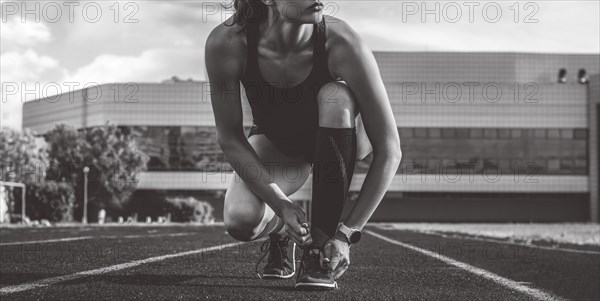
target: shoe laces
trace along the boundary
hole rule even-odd
[[[315,245],[311,245],[303,249],[303,254],[301,260],[301,271],[311,271],[324,269],[321,264],[320,255],[323,251],[320,247]]]
[[[269,254],[267,261],[267,265],[277,264],[281,265],[284,259],[287,258],[287,249],[289,244],[290,238],[288,235],[282,238],[277,238],[271,237],[263,242],[260,249],[263,254],[255,266],[255,270],[260,279],[263,276],[259,273],[258,268],[261,262],[263,261],[267,254]],[[279,256],[275,255],[278,253]]]

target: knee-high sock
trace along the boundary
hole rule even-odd
[[[260,224],[264,224],[264,228],[261,232],[255,239],[259,239],[267,235],[276,236],[283,236],[285,233],[285,226],[283,220],[277,216],[274,212],[269,206],[265,204],[265,211]]]
[[[313,184],[311,218],[311,235],[315,244],[323,246],[327,240],[334,236],[339,223],[354,171],[356,160],[357,141],[356,134],[356,128],[341,128],[319,127],[317,133],[313,167]]]

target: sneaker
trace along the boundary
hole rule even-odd
[[[290,241],[289,236],[282,237],[280,236],[270,236],[270,238],[265,241],[261,247],[262,256],[256,265],[256,272],[260,279],[287,279],[293,277],[295,273],[295,243]],[[266,265],[263,269],[262,276],[258,271],[258,266],[268,253],[268,260]],[[292,257],[290,261],[288,255],[288,247],[292,244]]]
[[[323,253],[322,248],[313,245],[303,249],[303,253],[296,281],[295,287],[301,289],[337,289],[338,287],[334,277],[330,271],[322,266],[321,261],[321,253]]]

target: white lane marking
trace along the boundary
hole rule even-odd
[[[562,298],[543,291],[538,289],[533,288],[515,281],[508,279],[486,270],[461,262],[437,253],[395,240],[369,230],[364,230],[364,232],[390,243],[415,251],[442,261],[447,264],[454,266],[481,277],[485,278],[510,289],[516,291],[526,294],[538,300],[566,300]]]
[[[600,251],[586,250],[572,249],[568,248],[550,247],[545,246],[533,245],[523,243],[503,241],[496,240],[457,234],[453,235],[432,231],[424,231],[408,230],[404,230],[422,234],[427,234],[439,236],[446,238],[450,238],[468,240],[473,240],[489,242],[510,245],[522,246],[524,247],[535,248],[554,251],[559,251],[575,253],[584,254],[600,255]],[[375,226],[379,229],[389,231],[389,228],[385,228],[381,226]],[[394,229],[397,230],[403,230],[401,229]]]
[[[14,242],[4,243],[0,243],[0,246],[21,245],[26,244],[51,243],[56,242],[58,242],[75,241],[80,240],[84,240],[94,238],[91,236],[82,236],[78,237],[74,237],[55,239],[42,240],[30,241]]]
[[[497,240],[466,236],[456,235],[449,235],[441,233],[431,232],[432,233],[424,232],[419,233],[431,234],[441,236],[445,238],[454,238],[468,240],[473,240],[489,242],[510,245],[514,245],[532,248],[544,249],[545,250],[558,251],[574,253],[585,254],[600,255],[600,251],[571,249],[569,248],[549,247],[545,246],[533,245],[523,243],[502,241],[497,241]]]
[[[43,279],[27,283],[0,288],[0,296],[49,286],[64,282],[86,277],[108,273],[127,269],[145,264],[156,262],[179,257],[198,254],[232,247],[247,243],[245,242],[237,242],[206,248],[199,249],[177,253],[152,257],[140,260],[133,261],[101,268],[79,272],[73,274]]]
[[[127,238],[140,238],[155,237],[168,236],[172,237],[183,236],[194,235],[198,233],[192,232],[183,232],[185,233],[180,233],[160,234],[149,234],[143,235],[145,234],[139,235],[117,235],[101,236],[96,237],[98,238],[112,239]]]
[[[110,239],[133,238],[140,238],[157,237],[168,236],[173,237],[193,235],[198,234],[194,232],[185,232],[183,233],[155,234],[129,235],[124,235],[86,236],[75,237],[55,239],[44,240],[30,241],[14,242],[6,243],[0,243],[0,246],[20,245],[29,244],[38,244],[47,243],[62,242],[82,240],[93,239]]]

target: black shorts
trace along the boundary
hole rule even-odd
[[[303,156],[312,167],[314,160],[314,153],[316,141],[316,133],[317,127],[312,128],[304,131],[300,134],[295,133],[293,134],[287,134],[268,131],[253,123],[248,135],[248,138],[256,134],[264,134],[275,146],[280,151],[290,157]]]

